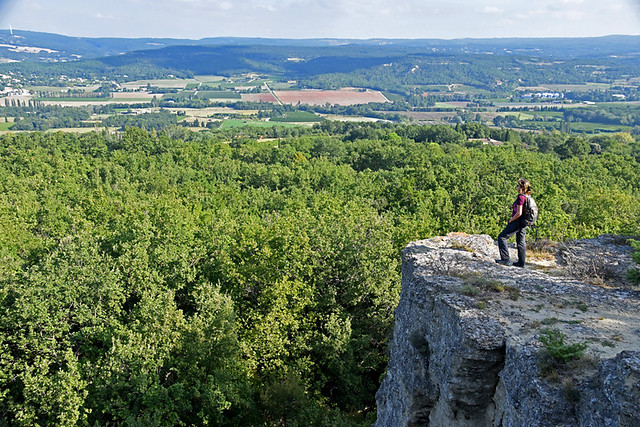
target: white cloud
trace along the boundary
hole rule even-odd
[[[558,11],[554,14],[554,18],[561,20],[563,19],[575,21],[585,21],[588,15],[584,12],[576,10],[565,10],[563,11]]]
[[[373,38],[380,37],[433,38],[598,35],[617,33],[640,34],[640,0],[395,0],[391,2],[387,0],[111,0],[107,3],[82,0],[3,0],[12,6],[4,9],[0,21],[7,27],[9,22],[16,28],[55,32],[83,36],[186,37],[195,38],[224,35],[229,36],[296,37],[342,37]]]
[[[25,7],[29,9],[32,9],[37,11],[42,10],[46,9],[45,8],[39,1],[25,1],[24,4]]]
[[[118,19],[116,16],[112,15],[106,15],[99,12],[94,15],[97,19],[104,20],[114,20]]]
[[[621,12],[625,9],[625,5],[621,3],[612,2],[607,4],[608,5],[604,5],[605,9],[615,13]]]
[[[486,6],[481,9],[477,11],[480,13],[487,14],[502,14],[504,11],[504,9],[496,7],[497,6]]]
[[[528,20],[533,18],[544,17],[548,15],[548,11],[544,9],[533,9],[535,10],[531,10],[526,13],[518,13],[513,16],[517,17],[519,19],[524,20]]]

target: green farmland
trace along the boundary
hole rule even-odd
[[[220,128],[225,129],[236,128],[249,126],[266,128],[276,126],[293,127],[300,126],[300,125],[288,123],[265,121],[242,120],[238,119],[230,119],[228,120],[224,120]]]
[[[319,122],[323,120],[323,119],[319,117],[315,114],[310,112],[302,111],[295,111],[293,112],[288,112],[283,115],[284,116],[271,118],[271,121],[276,122]]]
[[[111,102],[113,98],[101,97],[43,97],[41,98],[34,98],[35,101],[65,102]],[[143,102],[148,102],[148,99],[139,99]],[[132,98],[128,98],[125,100],[135,100]]]
[[[199,91],[196,96],[197,97],[203,99],[235,99],[237,100],[242,99],[240,93],[228,91]]]

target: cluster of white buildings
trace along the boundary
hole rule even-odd
[[[19,79],[12,75],[14,73],[6,74],[0,74],[0,88],[3,88],[0,91],[0,96],[4,97],[7,96],[18,96],[29,95],[29,92],[23,89],[16,88],[12,86],[20,83]]]
[[[13,73],[9,73],[11,74],[0,74],[0,82],[4,83],[5,85],[13,82],[14,83],[20,83],[20,80],[13,75]]]
[[[531,99],[535,98],[540,99],[562,99],[565,97],[564,93],[556,92],[539,92],[535,93],[530,93],[522,95],[522,98],[527,99]]]
[[[30,96],[31,94],[28,90],[20,88],[5,87],[3,90],[0,90],[0,94],[3,96],[15,97],[22,96]]]

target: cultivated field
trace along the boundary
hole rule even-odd
[[[79,98],[76,100],[64,99],[59,101],[55,100],[51,100],[41,101],[41,105],[56,105],[64,107],[98,106],[106,105],[110,103],[127,104],[135,104],[149,102],[149,99],[139,98],[137,99],[129,98],[117,100],[114,101],[112,98],[103,98],[105,99],[100,101],[92,100],[83,100]]]
[[[220,128],[223,129],[241,127],[248,126],[252,126],[266,128],[276,126],[289,127],[293,127],[300,126],[300,124],[287,123],[266,121],[246,120],[234,119],[224,120]],[[309,126],[313,125],[313,123],[305,123],[305,125]]]
[[[61,128],[49,129],[44,132],[49,133],[64,132],[81,133],[89,133],[93,131],[101,131],[105,129],[105,126],[99,125],[94,127],[68,128]],[[107,130],[111,133],[117,133],[117,127],[108,127]]]
[[[378,122],[383,120],[375,118],[359,116],[348,116],[328,114],[321,114],[320,117],[328,120],[346,122]]]
[[[268,92],[262,93],[245,93],[241,94],[242,101],[251,102],[261,102],[278,103],[278,101],[272,94]]]
[[[473,106],[474,103],[469,102],[465,101],[449,101],[447,102],[437,102],[436,101],[435,106],[439,108],[466,108],[470,106]]]
[[[580,91],[601,90],[605,90],[609,89],[612,85],[605,83],[587,83],[585,84],[549,84],[542,86],[546,89],[553,91]]]
[[[106,98],[45,98],[39,101],[44,105],[58,105],[64,107],[99,106],[112,103],[125,104],[147,103],[151,101],[155,95],[159,99],[162,95],[156,95],[142,91],[140,92],[116,92],[112,93],[112,97]]]
[[[134,100],[138,101],[140,100],[149,101],[153,99],[153,97],[159,98],[162,96],[159,94],[154,94],[144,91],[139,92],[116,92],[112,93],[112,97],[114,101],[119,102],[123,100]]]
[[[350,105],[365,104],[375,102],[381,103],[390,101],[380,92],[376,91],[332,90],[320,91],[322,90],[302,90],[300,91],[275,91],[275,94],[282,103],[294,105],[296,104],[321,105],[329,104],[334,105]]]
[[[231,115],[233,114],[247,116],[258,113],[258,110],[236,110],[231,108],[221,107],[209,107],[200,109],[192,108],[165,108],[168,112],[176,113],[180,112],[189,117],[204,118],[210,117],[217,114],[227,114]]]
[[[437,123],[447,123],[454,115],[455,117],[455,112],[420,112],[408,111],[406,112],[399,112],[399,114],[402,114],[408,117],[412,121],[424,122]]]
[[[129,82],[122,84],[123,88],[131,90],[135,90],[146,87],[149,85],[162,88],[179,88],[184,89],[188,84],[192,83],[199,84],[200,81],[193,79],[158,79],[156,80],[141,80]]]

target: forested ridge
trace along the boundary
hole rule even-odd
[[[0,137],[0,425],[369,425],[375,417],[374,396],[386,364],[386,349],[400,286],[400,251],[407,242],[455,231],[497,235],[509,217],[517,177],[530,179],[541,214],[534,236],[558,240],[612,233],[639,235],[640,208],[634,190],[640,180],[640,145],[627,133],[587,138],[559,133],[534,134],[487,128],[476,123],[456,127],[322,122],[311,129],[245,129],[190,132],[172,126],[161,132],[130,128],[121,133],[15,133]],[[502,146],[485,145],[469,139],[490,137],[504,141]]]
[[[52,49],[36,58],[31,55],[8,49],[3,54],[18,60],[34,60],[48,62],[54,59],[71,61],[80,58],[98,58],[145,50],[177,46],[221,46],[241,47],[258,45],[268,49],[276,49],[282,47],[305,49],[350,46],[358,50],[382,47],[404,52],[422,49],[436,49],[449,52],[484,53],[504,54],[506,52],[522,52],[539,57],[560,56],[564,58],[571,57],[604,57],[612,55],[621,55],[636,52],[638,36],[612,36],[581,38],[531,38],[453,39],[350,39],[329,38],[325,39],[289,39],[230,37],[214,37],[197,40],[164,38],[101,38],[71,37],[58,34],[17,30],[10,31],[0,29],[0,43],[21,46],[37,46]]]
[[[587,50],[574,40],[559,45],[545,54],[538,48],[509,50],[500,47],[501,43],[497,40],[484,46],[445,48],[438,43],[422,46],[409,46],[393,44],[369,45],[352,44],[337,46],[266,46],[262,44],[232,45],[174,45],[158,49],[136,50],[100,58],[50,62],[23,61],[0,65],[0,72],[22,77],[33,84],[56,85],[61,75],[71,78],[106,80],[122,83],[142,79],[189,77],[196,75],[211,75],[232,76],[247,73],[276,76],[282,80],[299,80],[299,86],[324,89],[354,86],[404,93],[409,87],[429,85],[463,84],[498,93],[505,93],[519,86],[534,86],[544,84],[580,84],[588,82],[614,82],[637,74],[637,64],[634,58],[635,50],[628,51],[629,46],[620,46],[616,54],[592,55],[599,50],[594,45]],[[567,57],[567,52],[581,53],[575,57]],[[636,88],[636,82],[627,82]]]

